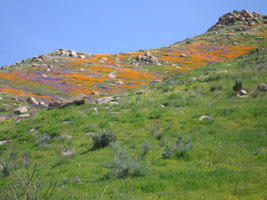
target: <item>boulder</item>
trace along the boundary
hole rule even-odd
[[[242,97],[247,97],[248,94],[247,91],[243,90],[240,90],[237,94],[237,96]]]
[[[27,100],[27,102],[33,105],[38,106],[39,104],[39,102],[33,97],[29,97]]]
[[[152,53],[148,51],[143,54],[145,55],[137,55],[131,63],[132,64],[136,65],[136,64],[140,63],[145,64],[143,63],[152,64],[156,64],[158,63],[158,59],[154,56],[151,54]]]
[[[99,104],[105,104],[109,103],[115,99],[112,97],[102,97],[104,98],[100,98],[96,100],[96,103]]]
[[[257,90],[262,91],[267,91],[267,84],[260,84],[257,88]]]
[[[206,115],[202,115],[204,116],[199,117],[199,121],[206,120],[211,120],[211,117]]]
[[[92,95],[97,96],[99,95],[99,92],[97,91],[95,91],[91,93]]]
[[[69,56],[72,57],[77,58],[78,56],[76,52],[74,51],[70,51]]]
[[[144,90],[140,90],[135,93],[138,95],[140,95],[145,93],[145,91]]]
[[[43,107],[48,107],[48,105],[44,102],[42,101],[41,100],[39,105]]]
[[[112,78],[116,78],[116,73],[113,72],[109,74],[108,77],[114,79]]]
[[[182,53],[181,55],[180,53],[180,57],[186,57],[186,54]]]
[[[0,96],[0,100],[3,100],[2,96],[1,98]]]
[[[73,99],[67,100],[57,101],[49,103],[48,108],[48,109],[63,108],[70,106],[74,106],[75,105],[77,106],[85,104],[85,102],[86,96],[81,96],[77,97]]]
[[[27,113],[28,111],[27,107],[19,107],[14,110],[14,114],[18,114],[18,115]]]
[[[84,59],[87,57],[84,55],[79,55],[79,58]]]

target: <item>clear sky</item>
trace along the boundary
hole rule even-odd
[[[220,16],[231,11],[245,9],[258,12],[262,14],[267,14],[267,0],[168,0],[0,0],[0,66],[6,64],[12,64],[23,59],[36,56],[47,53],[60,48],[69,49],[90,53],[114,53],[134,51],[142,49],[155,48],[166,46],[171,44],[206,32],[208,28],[215,24]]]

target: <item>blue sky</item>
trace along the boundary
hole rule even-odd
[[[220,16],[231,11],[245,9],[258,12],[262,14],[267,14],[267,0],[223,0],[219,1],[213,0],[109,0],[47,0],[43,1],[33,0],[0,0],[0,66],[6,64],[12,64],[23,59],[47,53],[60,48],[70,49],[90,53],[114,53],[134,51],[142,49],[155,48],[166,46],[171,44],[206,32],[208,28],[215,24]]]

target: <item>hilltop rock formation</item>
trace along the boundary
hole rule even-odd
[[[213,31],[227,26],[240,25],[244,25],[251,26],[258,23],[262,23],[267,24],[267,17],[266,15],[262,15],[255,12],[251,13],[250,12],[246,10],[241,10],[243,11],[234,11],[226,14],[219,18],[219,20],[215,25],[211,27],[208,31]],[[242,30],[240,28],[240,31],[245,30],[245,26]]]
[[[65,50],[62,48],[60,49],[59,49],[51,53],[50,55],[56,56],[67,57],[80,58],[84,59],[85,58],[90,57],[90,55],[85,53],[80,52],[78,53],[72,50]]]

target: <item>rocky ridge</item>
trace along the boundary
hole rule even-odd
[[[246,26],[251,26],[256,24],[261,23],[267,24],[267,17],[266,15],[262,15],[255,12],[250,13],[250,12],[246,10],[236,11],[235,9],[235,11],[228,13],[219,18],[219,21],[207,31],[214,31],[228,26],[239,25],[243,25],[242,27],[237,29],[237,31],[239,30],[241,31],[246,30]]]

